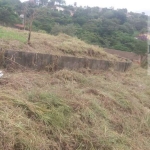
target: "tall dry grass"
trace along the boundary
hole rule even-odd
[[[29,46],[27,43],[28,33],[29,32],[16,29],[1,27],[0,28],[0,47],[6,50],[18,50],[31,52],[42,53],[58,55],[65,55],[70,56],[85,57],[103,59],[116,60],[118,59],[114,56],[105,52],[103,49],[104,48],[97,47],[99,46],[90,45],[74,37],[71,37],[67,35],[63,34],[57,35],[59,36],[55,36],[48,34],[44,33],[32,32],[31,39],[31,43]]]
[[[91,73],[87,70],[86,72],[82,70],[78,72],[65,70],[58,71],[53,73],[28,71],[18,71],[11,73],[4,70],[4,74],[3,78],[0,78],[0,149],[5,150],[23,150],[28,149],[35,150],[54,150],[59,149],[72,150],[76,149],[81,150],[95,150],[99,149],[104,150],[148,150],[150,147],[150,97],[149,86],[150,82],[149,78],[146,74],[146,70],[134,66],[129,72],[124,73],[120,73],[112,71],[106,72],[95,72]]]

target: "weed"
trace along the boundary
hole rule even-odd
[[[76,38],[74,38],[64,34],[61,34],[57,36],[49,35],[49,34],[33,32],[32,35],[31,41],[31,45],[29,46],[26,41],[27,41],[28,32],[27,31],[23,31],[16,29],[7,28],[3,27],[0,27],[0,46],[8,50],[17,50],[26,51],[43,53],[50,54],[59,55],[57,56],[63,55],[67,55],[71,56],[74,55],[78,57],[88,57],[113,60],[117,60],[119,59],[110,54],[106,53],[103,49],[104,48],[97,47],[99,46],[90,45]],[[89,50],[92,51],[93,55],[89,55]]]

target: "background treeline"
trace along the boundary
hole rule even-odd
[[[32,5],[28,3],[22,3],[18,0],[0,0],[0,24],[10,25],[21,22],[19,18],[20,14],[24,13],[26,18],[29,18],[30,13],[26,13],[28,8],[30,10],[36,9],[37,12],[33,22],[33,26],[32,29],[36,31],[42,30],[42,31],[56,35],[60,33],[64,33],[72,36],[76,36],[80,39],[85,41],[88,43],[101,46],[101,47],[105,47],[110,48],[127,51],[133,51],[139,53],[145,53],[147,48],[146,38],[137,39],[136,37],[140,34],[147,33],[147,28],[148,16],[143,13],[128,12],[127,9],[121,9],[115,10],[112,8],[104,8],[102,9],[98,7],[82,7],[72,6],[60,5],[65,2],[61,0],[57,0],[59,6],[65,9],[63,11],[59,11],[55,9],[55,0],[51,0],[45,7],[47,0],[42,0],[42,4],[39,6]]]

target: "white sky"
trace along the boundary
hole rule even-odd
[[[147,12],[149,11],[150,13],[150,1],[148,0],[65,0],[67,4],[74,4],[72,3],[77,2],[77,5],[80,6],[93,6],[106,7],[110,8],[108,7],[114,7],[115,9],[118,8],[126,8],[129,10],[127,11],[140,12]],[[23,1],[27,1],[25,0],[20,0]]]

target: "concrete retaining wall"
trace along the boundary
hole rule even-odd
[[[105,60],[101,60],[85,58],[81,58],[65,56],[59,56],[47,54],[34,53],[18,51],[5,51],[5,63],[6,67],[10,66],[12,64],[21,65],[28,68],[31,68],[39,70],[47,69],[48,70],[59,70],[65,68],[75,70],[82,68],[89,68],[92,70],[107,70],[110,68],[112,68],[117,71],[121,71],[123,72],[127,70],[131,65],[133,63],[129,62],[114,62]]]

